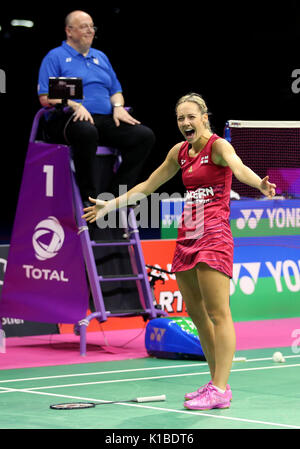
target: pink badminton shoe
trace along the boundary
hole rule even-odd
[[[190,400],[194,399],[198,396],[200,395],[206,390],[209,385],[212,385],[212,380],[206,384],[195,391],[190,393],[186,393],[185,396],[184,396],[187,401]],[[226,388],[229,393],[230,398],[230,402],[232,399],[232,392],[229,384],[228,386],[228,383]]]
[[[220,393],[212,384],[208,384],[203,393],[199,395],[195,398],[191,400],[184,402],[184,407],[191,410],[202,410],[219,409],[230,408],[230,393],[227,389],[224,393]]]

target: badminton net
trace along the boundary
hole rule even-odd
[[[231,120],[227,122],[225,129],[225,138],[231,142],[236,152],[243,162],[262,178],[269,174],[270,180],[277,185],[276,194],[284,196],[286,198],[300,198],[300,121],[253,121]],[[262,197],[260,192],[253,188],[241,183],[233,176],[232,190],[238,193],[241,197],[256,198]]]

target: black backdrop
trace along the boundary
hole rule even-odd
[[[163,160],[167,152],[181,137],[176,126],[174,106],[178,97],[193,90],[203,95],[212,114],[211,121],[215,131],[221,135],[227,119],[270,120],[300,120],[299,103],[300,95],[292,92],[292,71],[300,67],[300,8],[294,0],[278,4],[271,2],[210,2],[206,5],[202,2],[105,2],[43,2],[31,4],[27,2],[21,6],[14,2],[1,11],[0,26],[0,68],[6,72],[6,93],[0,93],[1,147],[0,181],[1,197],[1,227],[0,241],[8,237],[13,221],[32,121],[34,114],[39,107],[36,91],[38,69],[42,58],[50,49],[59,45],[64,38],[64,16],[73,9],[82,9],[91,14],[99,30],[94,45],[108,55],[123,86],[125,99],[133,108],[135,116],[154,130],[157,138],[156,146],[142,176],[147,177]],[[169,193],[182,191],[179,175],[160,189]],[[35,26],[29,29],[12,27],[9,22],[15,18],[32,20]],[[34,206],[34,199],[28,206],[28,213]]]

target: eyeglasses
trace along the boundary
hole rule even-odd
[[[88,31],[86,30],[90,29],[94,32],[96,33],[98,29],[98,27],[86,24],[83,24],[78,26],[72,26],[68,25],[69,28],[77,28],[81,30],[82,31]]]

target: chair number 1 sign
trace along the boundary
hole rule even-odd
[[[46,173],[46,196],[49,197],[53,197],[53,184],[54,166],[52,165],[44,165],[43,168],[43,172]]]

